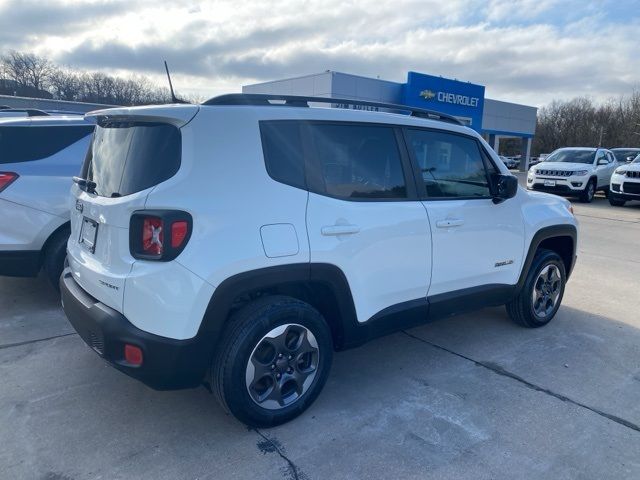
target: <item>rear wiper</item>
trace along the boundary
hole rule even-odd
[[[75,176],[73,178],[73,182],[77,184],[80,189],[88,193],[95,193],[95,187],[96,189],[97,185],[95,182],[82,178]]]

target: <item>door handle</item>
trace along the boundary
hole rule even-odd
[[[465,223],[462,219],[446,219],[444,220],[440,220],[436,222],[436,226],[439,228],[447,228],[461,226]]]
[[[360,231],[360,227],[356,225],[332,225],[330,226],[322,226],[321,231],[322,235],[327,236],[335,236],[340,235],[355,234]]]

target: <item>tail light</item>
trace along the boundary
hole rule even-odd
[[[177,257],[182,251],[188,242],[192,228],[192,216],[186,212],[169,210],[147,210],[134,212],[130,222],[130,250],[133,257],[138,259],[162,261],[170,261]]]
[[[0,192],[1,192],[17,179],[20,176],[16,173],[10,172],[0,172]]]

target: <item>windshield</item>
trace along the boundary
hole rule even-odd
[[[548,162],[579,163],[589,164],[593,163],[595,155],[595,150],[572,150],[564,149],[553,152],[543,161]]]
[[[100,196],[113,197],[128,195],[146,189],[170,178],[178,171],[181,160],[181,137],[179,129],[173,125],[153,123],[111,122],[96,127],[94,138],[83,167],[83,176],[96,183],[95,193]]]

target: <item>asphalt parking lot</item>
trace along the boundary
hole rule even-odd
[[[45,279],[0,279],[0,478],[65,480],[91,478],[310,479],[348,478],[421,479],[640,478],[640,247],[640,203],[621,208],[612,208],[602,196],[589,205],[573,203],[581,226],[578,262],[557,318],[545,328],[530,331],[511,324],[503,308],[494,308],[434,323],[380,339],[357,349],[336,354],[331,376],[321,396],[303,416],[284,426],[267,430],[250,430],[225,414],[205,389],[157,393],[105,365],[72,331]]]

